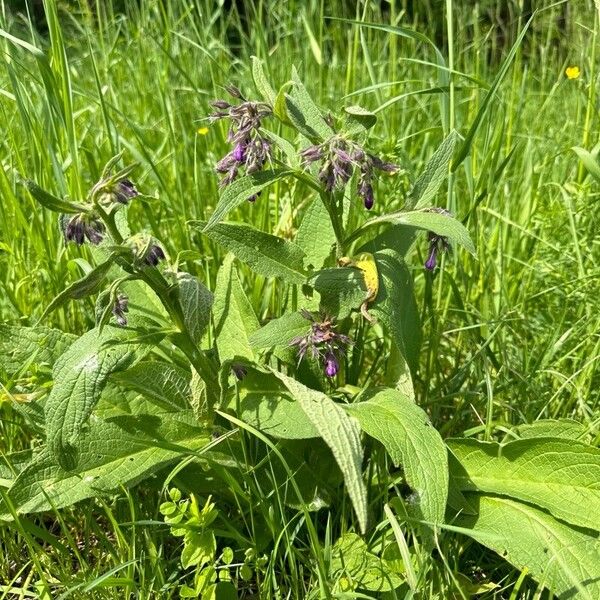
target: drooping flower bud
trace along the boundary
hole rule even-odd
[[[72,216],[68,221],[63,220],[63,234],[66,242],[72,241],[81,246],[85,241],[85,237],[92,245],[98,245],[104,238],[105,227],[101,220],[92,214],[79,213]]]
[[[123,327],[127,325],[127,319],[125,315],[128,311],[128,297],[124,294],[119,294],[115,300],[112,310],[112,313],[115,317],[118,324]]]
[[[115,184],[113,191],[114,200],[124,205],[128,204],[131,199],[138,196],[138,192],[133,183],[128,179],[124,179]]]

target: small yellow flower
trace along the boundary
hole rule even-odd
[[[207,135],[208,131],[209,131],[208,127],[199,127],[197,130],[197,134],[200,135]]]
[[[574,80],[575,79],[579,78],[581,73],[580,68],[577,66],[571,66],[566,68],[565,73],[568,79]]]

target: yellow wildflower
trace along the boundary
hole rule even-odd
[[[572,79],[571,80],[579,78],[581,73],[580,68],[577,66],[571,66],[566,68],[565,73],[568,79]]]
[[[197,130],[197,134],[200,135],[207,135],[208,131],[209,131],[208,127],[199,127]]]

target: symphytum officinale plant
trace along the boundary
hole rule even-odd
[[[227,98],[216,100],[210,121],[225,131],[231,149],[215,165],[220,181],[221,197],[208,222],[191,222],[189,226],[226,251],[212,293],[198,277],[181,269],[191,253],[169,254],[162,241],[128,228],[127,211],[141,197],[131,179],[135,167],[117,168],[122,156],[111,159],[83,202],[56,198],[30,181],[23,182],[42,205],[59,213],[65,244],[89,245],[97,265],[53,300],[43,316],[66,302],[97,294],[95,327],[80,338],[40,325],[33,328],[3,327],[4,368],[19,377],[22,365],[51,364],[53,384],[47,398],[40,394],[20,410],[45,436],[45,443],[14,480],[1,516],[56,508],[138,481],[184,454],[208,468],[215,448],[245,465],[250,459],[239,442],[240,430],[247,430],[273,450],[281,466],[283,504],[304,509],[309,535],[316,536],[309,514],[333,502],[341,474],[354,511],[357,531],[367,533],[375,516],[389,519],[402,551],[398,519],[390,508],[368,504],[363,474],[363,443],[370,437],[382,444],[394,466],[401,466],[410,495],[393,503],[400,519],[420,528],[424,548],[430,548],[449,511],[454,525],[560,591],[572,585],[557,559],[529,560],[514,535],[487,536],[498,519],[509,522],[538,549],[543,542],[531,527],[532,519],[574,543],[586,544],[589,536],[573,526],[594,529],[590,510],[572,511],[557,493],[522,484],[557,477],[543,460],[545,453],[570,448],[561,477],[593,478],[576,469],[594,450],[578,442],[540,437],[500,444],[465,440],[449,441],[451,453],[414,398],[412,379],[418,365],[420,326],[406,255],[421,230],[427,237],[425,269],[435,272],[445,251],[461,246],[473,253],[473,245],[464,226],[444,209],[431,205],[450,167],[459,136],[451,131],[405,195],[403,191],[404,171],[393,158],[371,148],[369,135],[377,116],[357,106],[345,107],[340,115],[322,114],[295,72],[277,94],[266,80],[258,59],[251,67],[261,100],[248,100],[238,88],[227,87]],[[276,187],[290,203],[274,234],[244,222],[224,220],[246,202],[271,204]],[[333,551],[346,589],[373,586],[339,566],[355,552],[366,554],[366,546],[355,533],[340,537]],[[268,282],[269,295],[258,320],[243,282]],[[416,589],[418,575],[409,569],[380,580],[375,589],[390,589],[405,580]],[[506,456],[522,471],[521,485],[508,485],[503,477]],[[371,216],[385,194],[399,210]],[[598,507],[598,497],[586,495],[580,501]],[[210,564],[216,556],[214,537],[210,537]],[[222,459],[220,473],[232,464]],[[562,546],[550,548],[560,558]],[[381,569],[381,558],[370,555]]]

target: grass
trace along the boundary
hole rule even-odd
[[[243,2],[229,9],[207,0],[184,2],[94,2],[67,3],[45,0],[45,18],[38,21],[0,1],[2,64],[0,71],[0,112],[3,128],[0,181],[0,320],[33,325],[66,281],[76,280],[89,256],[63,244],[53,213],[39,211],[16,179],[24,175],[57,194],[79,198],[95,180],[105,160],[120,150],[140,164],[134,178],[148,198],[130,211],[132,222],[150,229],[174,257],[181,250],[197,250],[203,258],[186,266],[213,288],[221,253],[186,226],[186,221],[209,217],[218,197],[213,165],[224,152],[226,131],[219,123],[200,135],[211,99],[223,96],[222,86],[233,82],[251,96],[250,55],[263,59],[271,81],[284,84],[294,63],[322,107],[338,109],[341,99],[380,111],[372,143],[406,168],[405,189],[452,127],[465,136],[481,113],[467,161],[453,174],[437,200],[463,220],[477,244],[476,259],[458,250],[435,280],[422,271],[424,244],[410,257],[425,329],[417,396],[444,437],[463,434],[496,437],[514,426],[546,418],[570,418],[585,423],[596,445],[600,439],[598,356],[600,323],[598,187],[570,149],[577,145],[592,150],[600,132],[596,96],[598,15],[591,1],[541,3],[498,88],[491,93],[486,113],[480,112],[492,83],[530,14],[521,13],[522,2],[452,2],[326,3],[321,0]],[[0,596],[54,598],[170,598],[185,577],[178,562],[178,541],[169,535],[158,514],[164,472],[151,485],[42,516],[20,517],[0,531]],[[261,472],[248,472],[244,463],[229,472],[216,462],[205,465],[219,474],[220,513],[217,528],[223,537],[268,554],[268,566],[244,596],[306,598],[324,595],[331,547],[350,509],[339,496],[335,508],[317,520],[312,537],[302,531],[307,515],[284,508],[279,489],[286,474],[276,450],[247,432],[242,438],[243,452],[265,461]],[[433,558],[421,548],[414,550],[420,598],[460,597],[457,572],[499,584],[482,595],[487,598],[542,598],[546,593],[492,553],[458,535],[447,534]],[[4,381],[1,392],[0,451],[6,453],[39,444],[39,434],[25,430],[9,400],[27,392]],[[279,185],[274,202],[242,207],[243,217],[267,229],[297,227],[289,190]],[[77,334],[91,327],[92,302],[68,303],[44,322]],[[259,317],[276,308],[281,300],[272,284],[245,274],[245,283]],[[441,69],[433,47],[392,31],[351,25],[347,19],[402,27],[425,34],[437,44],[447,66]],[[389,499],[381,459],[370,470],[373,506]],[[375,210],[383,212],[401,207],[401,195],[379,200]],[[582,77],[569,81],[563,74],[567,65],[580,65]],[[393,537],[389,522],[383,518],[378,528]],[[186,479],[179,473],[174,480],[183,490]],[[413,549],[414,532],[404,531]]]

